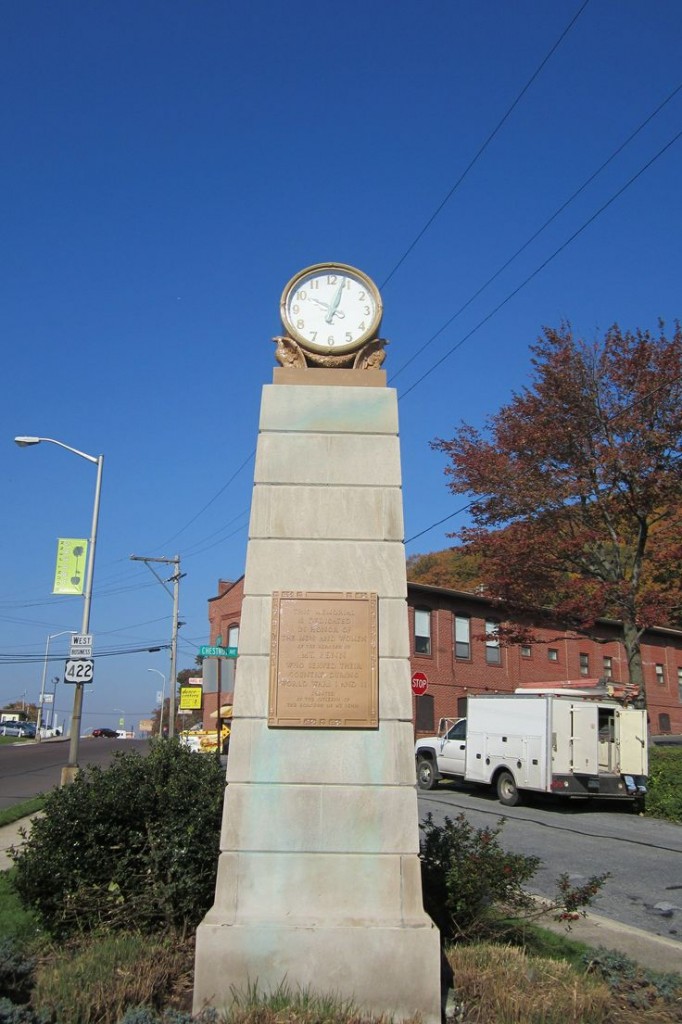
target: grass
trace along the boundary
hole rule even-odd
[[[459,1020],[467,1022],[494,1022],[498,1024],[605,1024],[614,1019],[609,1013],[613,1001],[609,986],[599,979],[582,974],[565,961],[532,956],[522,948],[483,943],[468,946],[458,946],[449,951],[448,959],[455,976],[457,988],[455,998]]]
[[[643,970],[619,954],[595,949],[532,924],[499,921],[499,940],[456,945],[446,952],[455,976],[454,1009],[448,1024],[640,1024],[645,1021],[668,1024],[682,1020],[682,978]],[[154,937],[132,933],[95,933],[65,945],[51,944],[41,932],[33,915],[24,911],[11,887],[11,872],[0,873],[0,940],[13,937],[36,961],[31,1007],[60,1024],[118,1024],[127,1009],[149,1007],[132,1015],[139,1024],[190,1024],[193,971],[193,938],[176,934]],[[366,1015],[348,1001],[307,990],[295,990],[284,982],[272,992],[259,992],[256,985],[234,994],[232,1007],[214,1017],[217,1024],[390,1024],[389,1014],[380,1019]]]
[[[642,1024],[673,1024],[682,1020],[682,978],[646,971],[617,953],[594,949],[535,924],[499,919],[496,940],[456,945],[446,952],[456,983],[448,1024]],[[41,932],[34,916],[22,908],[11,886],[11,872],[0,873],[0,939],[14,939],[36,962],[31,1000],[32,1008],[58,1024],[118,1024],[128,1010],[137,1024],[190,1024],[194,950],[193,936],[98,932],[66,944],[52,944]],[[214,1024],[390,1024],[390,1014],[380,1019],[367,1015],[344,999],[307,990],[295,990],[284,982],[272,992],[261,992],[255,985],[233,995],[233,1004],[223,1013],[214,1015]]]
[[[45,795],[39,795],[35,797],[18,804],[0,810],[0,827],[11,824],[23,818],[36,813],[44,807],[46,799]]]
[[[22,946],[33,946],[40,934],[40,927],[36,916],[31,912],[23,908],[11,883],[11,871],[0,872],[0,941],[8,940],[15,944]]]
[[[182,941],[178,936],[156,938],[133,933],[109,933],[46,949],[39,959],[32,996],[32,1006],[60,1024],[116,1024],[129,1007],[147,1006],[157,1010],[171,1008],[190,1011],[193,965],[193,941]]]

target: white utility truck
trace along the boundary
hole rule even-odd
[[[576,797],[624,798],[643,804],[648,767],[647,711],[622,704],[612,699],[581,698],[569,694],[518,692],[510,695],[470,696],[467,702],[467,717],[459,720],[441,719],[441,735],[419,739],[415,745],[417,780],[420,789],[430,790],[442,779],[457,779],[494,786],[501,804],[515,806],[524,791]]]

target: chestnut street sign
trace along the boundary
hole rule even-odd
[[[237,647],[228,647],[218,646],[204,645],[199,647],[199,657],[212,657],[237,658]]]

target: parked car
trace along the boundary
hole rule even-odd
[[[92,736],[95,738],[117,738],[118,736],[117,731],[109,728],[97,728],[92,730]]]
[[[10,720],[0,723],[0,735],[28,738],[35,738],[36,730],[34,723],[16,720]]]

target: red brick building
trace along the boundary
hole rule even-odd
[[[441,717],[464,715],[467,696],[472,693],[508,693],[523,685],[585,680],[586,685],[598,678],[608,678],[616,686],[628,682],[625,648],[618,639],[618,626],[604,621],[596,632],[600,642],[558,629],[537,628],[538,642],[530,646],[515,645],[506,648],[487,638],[499,618],[488,598],[474,593],[408,582],[408,604],[412,670],[426,674],[428,683],[425,695],[413,698],[413,718],[417,735],[431,733]],[[643,668],[652,735],[682,732],[682,630],[659,627],[647,631],[642,642]],[[226,646],[237,646],[243,591],[243,577],[235,582],[219,581],[218,594],[209,600],[210,643],[215,643],[219,635]],[[217,694],[205,694],[204,721],[215,710]]]

